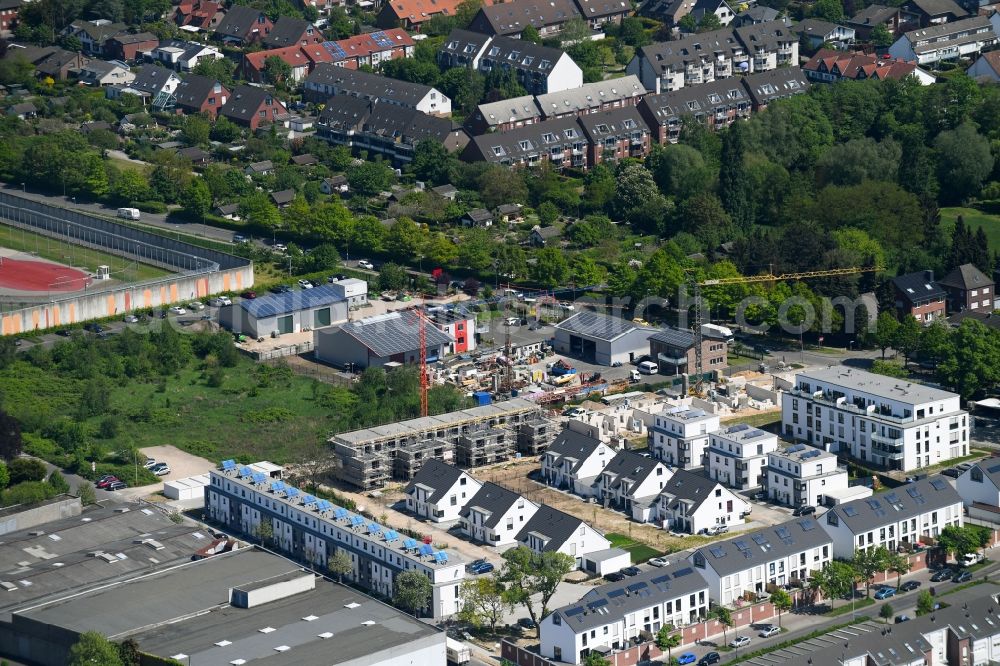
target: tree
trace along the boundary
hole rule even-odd
[[[495,252],[495,270],[497,275],[506,280],[515,280],[525,276],[527,273],[527,260],[525,251],[521,248],[515,245],[505,243],[498,246]]]
[[[8,463],[8,467],[10,479],[9,483],[14,485],[28,481],[41,481],[45,479],[47,472],[46,466],[40,460],[33,458],[18,458]]]
[[[895,38],[884,24],[879,24],[874,27],[870,34],[870,39],[876,48],[887,48],[893,43]]]
[[[242,129],[237,125],[224,116],[219,116],[216,120],[210,133],[210,139],[225,143],[230,143],[238,139],[242,134]],[[217,62],[228,59],[221,59],[216,61]],[[202,62],[206,62],[203,58]]]
[[[6,463],[0,461],[0,490],[7,488],[10,482],[10,474]]]
[[[330,556],[327,561],[326,567],[332,574],[336,574],[339,582],[343,582],[343,576],[353,572],[353,564],[349,554],[344,549],[337,549],[335,553]]]
[[[541,44],[541,38],[539,33],[533,25],[528,24],[521,31],[521,40],[537,44]]]
[[[557,552],[546,552],[538,554],[523,545],[504,552],[502,556],[505,562],[499,579],[507,585],[506,598],[510,603],[524,605],[536,626],[548,613],[547,605],[562,579],[575,567],[575,559],[565,554]],[[541,598],[541,618],[536,613],[534,603],[531,597],[538,593]]]
[[[770,602],[778,612],[779,628],[781,625],[781,617],[782,613],[791,609],[792,605],[792,599],[788,592],[781,588],[779,588],[770,594]]]
[[[899,589],[901,582],[901,576],[909,572],[912,565],[907,555],[903,553],[890,553],[889,556],[887,570],[897,574],[897,589]]]
[[[195,114],[185,116],[182,134],[185,142],[191,146],[205,145],[209,143],[211,124],[203,115]]]
[[[138,643],[134,638],[129,638],[118,644],[117,647],[123,666],[141,666],[141,654]]]
[[[388,189],[393,182],[394,174],[388,166],[379,161],[367,161],[351,167],[347,170],[347,177],[351,189],[364,196],[373,196]]]
[[[117,172],[110,185],[110,193],[113,199],[120,203],[132,203],[147,200],[149,191],[146,178],[141,172],[131,169],[123,169]]]
[[[851,561],[851,565],[860,580],[864,582],[866,591],[866,598],[870,596],[870,587],[874,579],[875,575],[888,569],[890,555],[887,549],[883,545],[873,549],[856,551],[854,557]]]
[[[536,254],[536,261],[531,271],[533,279],[547,287],[553,287],[565,284],[569,277],[569,265],[563,252],[556,248],[541,248]]]
[[[893,315],[893,314],[887,311],[883,311],[877,318],[876,325],[873,337],[873,342],[881,351],[884,360],[886,350],[894,344],[899,327],[899,323]]]
[[[706,12],[699,22],[697,31],[700,33],[717,30],[723,27],[720,18],[713,12]]]
[[[55,470],[49,475],[48,482],[52,487],[56,494],[61,494],[69,492],[70,488],[68,483],[59,471]]]
[[[989,140],[978,132],[973,124],[966,122],[954,129],[941,132],[935,140],[934,145],[938,160],[938,178],[941,183],[941,197],[952,203],[957,203],[978,193],[984,181],[992,171],[994,162]]]
[[[262,545],[268,544],[273,540],[274,534],[272,521],[268,518],[264,518],[253,528],[252,532],[255,537],[259,539]]]
[[[719,606],[716,610],[716,617],[720,624],[722,625],[724,633],[724,643],[728,644],[727,633],[728,629],[733,626],[733,620],[731,610],[724,606]]]
[[[560,212],[556,205],[549,201],[545,201],[540,204],[537,210],[539,220],[543,226],[550,226],[558,219]]]
[[[401,217],[387,232],[384,244],[385,250],[397,259],[411,261],[421,254],[422,248],[425,242],[425,232],[411,219],[407,217]]]
[[[78,641],[70,648],[68,666],[90,666],[94,665],[107,666],[123,666],[118,650],[114,644],[102,635],[96,632],[84,632],[80,636]]]
[[[226,58],[213,59],[209,58],[200,58],[198,63],[192,71],[196,74],[212,79],[217,80],[224,85],[231,88],[234,83],[234,75],[236,62],[230,59]]]
[[[812,12],[812,16],[826,21],[833,22],[843,21],[844,17],[844,10],[841,0],[817,0],[813,5]]]
[[[719,174],[719,192],[724,209],[729,213],[736,228],[746,231],[752,225],[755,216],[752,205],[751,189],[752,185],[745,167],[745,157],[747,150],[747,131],[744,123],[736,122],[724,133],[722,146],[721,167]]]
[[[975,552],[979,546],[979,540],[978,535],[968,528],[972,526],[961,526],[949,525],[944,528],[938,538],[938,545],[944,550],[946,554],[953,554],[956,561],[961,561],[967,554]]]
[[[980,322],[966,319],[959,327],[951,332],[950,341],[944,357],[940,359],[936,370],[939,380],[960,394],[965,400],[981,389],[994,385],[1000,380],[1000,336],[996,331],[989,329]]]
[[[481,271],[493,264],[495,244],[487,231],[482,228],[472,228],[465,232],[458,246],[458,264],[474,271]]]
[[[190,219],[195,220],[203,220],[211,209],[213,201],[211,193],[207,185],[202,178],[194,178],[191,181],[185,193],[183,205],[183,209]]]
[[[383,265],[379,271],[378,282],[378,288],[383,291],[395,291],[403,289],[407,286],[409,279],[405,269],[403,266],[391,262]]]
[[[904,368],[919,347],[922,328],[919,322],[911,315],[907,315],[898,327],[893,338],[893,348],[902,353],[904,357]]]
[[[454,107],[467,115],[471,115],[482,99],[486,88],[486,77],[475,69],[463,67],[448,69],[441,78],[438,85],[444,94],[451,98]]]
[[[264,73],[268,82],[277,87],[284,87],[292,74],[291,66],[281,58],[276,56],[268,56],[264,62]]]
[[[253,224],[266,229],[276,229],[281,223],[282,219],[279,211],[264,192],[255,191],[241,200],[238,211],[241,218]]]
[[[678,26],[681,31],[687,33],[693,33],[697,31],[698,26],[698,22],[696,18],[693,14],[687,13],[678,22]]]
[[[570,270],[572,282],[579,287],[598,285],[602,283],[607,276],[606,270],[594,260],[584,255],[578,254],[572,257],[570,264]]]
[[[672,633],[675,631],[672,625],[665,625],[659,629],[656,635],[655,640],[657,647],[662,651],[666,651],[668,655],[668,663],[672,661],[672,649],[680,646],[682,640],[680,634]]]
[[[93,484],[83,481],[77,487],[76,492],[81,501],[84,506],[93,505],[96,501],[96,495]]]
[[[934,597],[929,590],[924,589],[918,594],[916,608],[916,612],[917,616],[921,616],[933,611],[935,604]]]
[[[489,625],[491,632],[495,633],[496,626],[513,607],[505,593],[505,587],[499,576],[495,574],[490,576],[467,579],[463,581],[460,591],[460,597],[462,602],[459,618],[475,626]]]
[[[559,38],[563,44],[570,43],[589,41],[592,33],[589,25],[583,18],[577,17],[568,19],[563,25],[563,28],[559,35]]]
[[[823,569],[813,572],[810,581],[810,588],[815,591],[820,591],[824,597],[831,600],[845,597],[854,592],[855,572],[849,563],[837,561],[831,561]]]
[[[583,666],[611,666],[611,662],[599,652],[593,651],[589,651],[583,662]]]
[[[879,615],[884,621],[887,624],[889,620],[893,617],[894,611],[892,607],[889,603],[883,603],[880,609]]]
[[[420,571],[406,571],[396,576],[393,598],[393,604],[411,611],[416,617],[420,610],[425,608],[431,600],[433,588],[429,578]]]
[[[441,142],[430,140],[422,140],[415,146],[413,158],[409,166],[416,178],[429,184],[435,186],[448,183],[452,176],[451,171],[454,164],[453,158]],[[449,71],[466,71],[464,67]]]
[[[496,165],[492,165],[483,171],[477,181],[479,194],[486,207],[493,209],[500,205],[505,204],[528,203],[528,192],[525,182],[523,173],[519,170]]]

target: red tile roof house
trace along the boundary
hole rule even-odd
[[[313,71],[317,64],[335,61],[336,57],[327,47],[328,44],[313,44],[306,46],[294,46],[244,54],[244,58],[241,67],[242,76],[247,80],[258,84],[275,83],[268,81],[265,71],[267,58],[278,57],[290,66],[292,70],[291,75],[292,80],[297,83],[303,80],[307,75]]]
[[[422,24],[437,15],[454,16],[461,0],[387,0],[382,6],[376,20],[376,25],[385,29],[399,27],[419,31]],[[493,4],[493,0],[484,0],[483,6],[489,6]]]
[[[822,82],[834,82],[846,79],[856,80],[873,79],[885,80],[890,79],[902,80],[911,76],[917,78],[922,84],[927,85],[934,82],[934,77],[918,69],[916,63],[895,59],[881,59],[876,56],[855,52],[847,52],[830,49],[821,49],[801,68],[810,80]]]
[[[175,93],[177,113],[189,114],[206,113],[212,120],[216,117],[220,109],[227,103],[230,96],[230,91],[218,81],[208,77],[193,74],[187,76],[178,86]]]
[[[225,117],[236,124],[248,128],[252,131],[256,131],[262,124],[278,122],[289,113],[280,100],[264,89],[246,85],[241,85],[234,90],[227,104],[220,110],[219,115]]]
[[[148,52],[156,48],[159,44],[159,38],[152,33],[145,32],[136,34],[118,34],[105,41],[104,52],[108,58],[116,59],[126,62],[135,62],[141,52]]]
[[[205,0],[192,1],[185,0],[175,7],[172,19],[177,26],[190,26],[207,31],[215,29],[223,19],[225,15],[222,3]]]
[[[385,61],[413,56],[415,43],[407,32],[397,28],[355,36],[334,42],[339,49],[334,49],[334,61],[349,69],[357,69],[361,65],[367,65],[376,69]]]

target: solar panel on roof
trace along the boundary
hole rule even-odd
[[[783,540],[791,540],[791,535],[786,527],[782,525],[778,525],[780,526],[775,527],[775,532],[778,537]]]
[[[654,584],[660,584],[664,582],[669,581],[670,575],[665,574],[652,578],[651,581]]]
[[[987,472],[991,474],[995,473],[1000,472],[1000,464],[998,464],[987,468]]]
[[[709,550],[713,557],[717,558],[721,558],[725,557],[725,552],[722,548],[717,546],[712,546]]]
[[[855,507],[851,506],[845,506],[844,511],[845,515],[849,517],[854,517],[858,515]]]
[[[897,504],[901,501],[898,496],[895,492],[890,492],[885,495],[885,499],[891,504]]]
[[[876,510],[882,507],[879,501],[875,499],[867,499],[866,502],[871,509]]]
[[[678,578],[683,577],[689,575],[693,573],[693,569],[689,567],[685,567],[673,573],[674,578]]]
[[[448,562],[448,554],[443,551],[439,551],[435,553],[435,559],[437,563],[444,564]]]
[[[805,446],[800,444],[796,444],[788,448],[787,451],[789,453],[796,453],[805,449]]]
[[[278,479],[277,481],[273,481],[270,485],[271,490],[274,492],[281,492],[284,488],[284,483]]]
[[[751,535],[752,540],[758,545],[762,547],[770,543],[769,542],[764,534],[758,533],[754,533],[756,534]]]
[[[606,594],[610,598],[615,598],[625,595],[625,590],[620,588],[611,591]]]
[[[432,545],[428,544],[421,544],[419,548],[419,554],[424,556],[428,556],[433,554],[434,550]]]
[[[389,529],[384,532],[384,537],[387,542],[397,541],[400,535],[394,530]]]
[[[252,316],[258,319],[267,318],[300,310],[327,305],[344,300],[337,288],[331,285],[322,285],[312,289],[270,294],[254,299],[244,299],[240,301],[239,305]]]
[[[337,507],[334,511],[335,518],[340,519],[347,517],[348,513],[346,509],[341,507]]]
[[[649,586],[644,582],[640,582],[632,584],[628,585],[627,588],[632,592],[636,592]]]
[[[738,424],[731,427],[729,432],[742,432],[749,429],[751,427],[746,424]]]
[[[594,601],[587,604],[591,609],[597,609],[607,605],[608,603],[607,599],[599,599]]]
[[[292,498],[298,496],[300,491],[296,488],[290,486],[286,486],[285,491],[287,497]]]
[[[347,57],[346,52],[340,44],[334,41],[323,42],[322,47],[328,51],[335,59],[343,59]]]
[[[734,545],[741,551],[746,551],[750,549],[748,545],[742,538],[737,540],[733,541]]]
[[[381,526],[374,523],[369,523],[367,527],[370,534],[377,534],[381,532]]]
[[[307,494],[302,497],[302,504],[307,505],[312,504],[317,502],[317,498],[315,496]]]
[[[915,499],[920,496],[919,490],[915,487],[906,487],[906,490],[910,497]]]
[[[802,530],[807,532],[816,529],[816,523],[811,519],[805,519],[798,522],[798,523]]]
[[[818,451],[813,450],[815,451],[810,451],[804,454],[803,454],[802,458],[805,460],[806,459],[810,459],[821,455],[822,454]]]
[[[393,46],[394,44],[393,40],[382,31],[377,31],[370,34],[369,37],[381,48],[388,48]]]
[[[253,472],[250,467],[245,466],[240,468],[238,473],[240,477],[244,477],[251,476]]]
[[[943,480],[937,478],[931,479],[930,484],[934,489],[939,491],[944,490],[947,485]]]
[[[221,466],[224,471],[230,471],[236,468],[236,464],[234,460],[229,459],[222,461]]]
[[[364,524],[365,520],[365,517],[354,515],[350,521],[352,526],[358,526]]]
[[[403,547],[407,549],[411,549],[416,548],[417,544],[416,540],[411,538],[407,538],[409,539],[404,540]]]
[[[251,479],[253,483],[258,484],[264,483],[268,477],[263,473],[259,472],[255,472],[251,475]]]
[[[571,617],[582,614],[585,610],[581,607],[574,607],[565,612],[566,617]]]

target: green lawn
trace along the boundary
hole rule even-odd
[[[758,428],[780,422],[781,418],[781,411],[777,411],[745,416],[729,418],[723,420],[723,424],[738,423],[744,423]]]
[[[624,549],[630,553],[633,564],[644,563],[650,558],[662,555],[663,553],[643,543],[634,540],[626,535],[615,533],[609,533],[605,535],[613,547]]]
[[[100,264],[110,266],[113,278],[127,282],[139,281],[167,276],[171,272],[161,268],[138,263],[113,254],[79,246],[66,242],[0,224],[0,247],[31,253],[42,258],[94,272]]]
[[[843,615],[852,612],[852,606],[849,602],[823,614],[824,616],[831,617]],[[856,611],[873,605],[877,602],[872,598],[864,598],[856,601],[853,605],[853,610]]]
[[[1000,247],[1000,216],[984,212],[973,208],[950,207],[940,209],[941,215],[941,232],[946,238],[950,238],[958,215],[962,215],[965,223],[974,233],[976,229],[982,227],[987,238],[990,249],[994,251]]]

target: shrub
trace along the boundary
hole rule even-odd
[[[167,212],[168,208],[163,202],[155,201],[146,201],[144,202],[139,202],[135,203],[135,207],[141,211],[153,214],[162,214]]]
[[[46,476],[47,470],[44,464],[39,460],[32,458],[19,458],[10,462],[8,466],[11,484],[19,484],[23,482],[38,482],[43,480]]]

